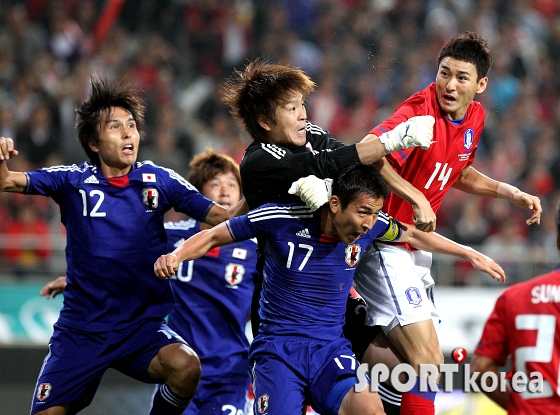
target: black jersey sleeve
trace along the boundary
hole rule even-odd
[[[300,178],[313,174],[320,178],[333,177],[343,168],[360,160],[355,145],[345,145],[331,137],[329,133],[308,122],[307,134],[308,144],[304,146],[293,148],[255,142],[246,151],[240,166],[244,195],[251,209],[266,203],[287,203],[299,200],[297,196],[289,195],[288,190],[293,182]]]

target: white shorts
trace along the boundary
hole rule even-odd
[[[440,322],[440,318],[433,301],[433,291],[434,281],[430,273],[432,253],[424,251],[409,251],[405,247],[380,243],[371,243],[362,257],[354,275],[354,287],[367,303],[368,310],[366,320],[366,325],[382,325],[385,335],[398,324],[402,326],[426,320],[432,319],[437,330]]]

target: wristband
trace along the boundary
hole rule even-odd
[[[498,198],[510,200],[508,201],[513,202],[513,197],[515,193],[519,192],[521,191],[517,188],[509,184],[502,182],[500,182],[498,187],[497,190],[497,194]]]

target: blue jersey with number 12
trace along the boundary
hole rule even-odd
[[[352,244],[342,243],[339,238],[322,234],[320,228],[320,209],[315,214],[303,205],[276,205],[268,204],[254,210],[243,216],[229,220],[227,225],[233,238],[237,241],[257,236],[265,240],[265,258],[263,287],[260,300],[260,334],[301,336],[330,341],[341,337],[348,294],[351,288],[354,271],[366,247],[375,239],[390,241],[398,239],[401,234],[400,224],[384,213],[380,213],[377,221],[372,229]]]
[[[117,178],[106,179],[98,167],[89,164],[49,167],[27,173],[28,183],[25,193],[49,196],[60,206],[61,220],[67,231],[66,259],[67,263],[67,286],[64,292],[64,304],[58,321],[78,329],[93,331],[115,330],[147,318],[165,318],[172,308],[173,298],[169,281],[158,279],[153,272],[154,263],[160,255],[167,253],[167,238],[163,223],[164,213],[173,207],[177,210],[203,221],[214,203],[202,195],[187,181],[172,170],[162,168],[148,161],[135,163],[128,175]]]

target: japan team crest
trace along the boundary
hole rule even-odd
[[[153,210],[157,208],[158,206],[158,197],[159,195],[157,189],[150,188],[146,188],[142,190],[142,195],[143,203],[148,206],[149,209]]]
[[[46,399],[50,394],[51,389],[52,391],[52,387],[50,383],[40,383],[42,384],[38,385],[36,397],[39,401],[42,401]]]
[[[472,147],[474,139],[474,131],[470,128],[466,130],[464,134],[464,146],[466,150],[468,150]]]
[[[242,282],[245,271],[244,266],[239,264],[229,263],[225,269],[225,278],[228,283],[232,286],[236,286]]]
[[[354,267],[358,262],[360,260],[361,250],[362,249],[360,245],[349,245],[345,250],[345,261],[350,267]]]
[[[266,413],[264,412],[268,409],[269,403],[269,396],[266,394],[262,395],[257,399],[257,409],[259,413]]]

